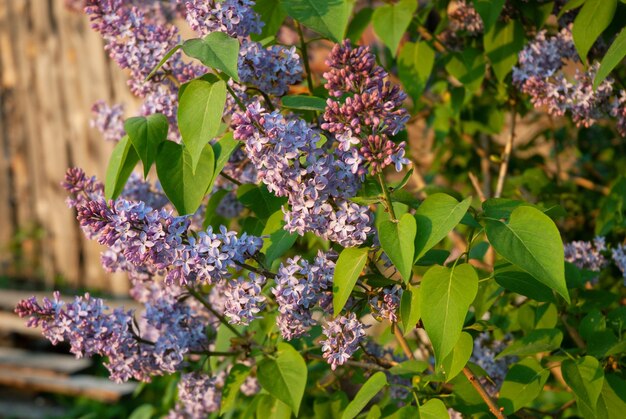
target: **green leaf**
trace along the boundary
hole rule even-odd
[[[366,263],[370,248],[344,248],[340,254],[335,267],[333,279],[333,311],[336,316],[340,313],[348,299]]]
[[[453,349],[441,362],[441,366],[447,382],[457,376],[463,369],[469,360],[473,350],[473,340],[471,335],[466,332],[462,332],[460,337]]]
[[[550,375],[549,370],[542,367],[536,359],[528,357],[513,365],[507,373],[499,394],[498,404],[504,408],[504,413],[508,415],[512,414],[523,407],[529,406],[534,399],[542,392],[544,386]]]
[[[342,419],[352,419],[356,417],[376,394],[387,385],[387,379],[384,373],[379,371],[374,374],[365,382],[352,401],[351,401],[343,412]]]
[[[105,196],[107,200],[115,199],[121,194],[128,179],[134,168],[140,159],[131,143],[128,136],[124,136],[115,147],[110,157],[106,173],[105,182]]]
[[[626,28],[623,28],[617,36],[602,59],[601,64],[595,77],[593,86],[595,90],[603,80],[604,81],[611,71],[623,60],[626,55]]]
[[[425,403],[419,407],[419,415],[420,419],[449,419],[448,411],[444,403],[440,399],[432,398]]]
[[[486,65],[482,51],[475,48],[467,47],[461,52],[449,54],[449,60],[445,67],[447,71],[461,83],[471,92],[477,91],[480,87],[484,78]]]
[[[255,410],[256,414],[256,418],[281,419],[291,419],[292,415],[292,410],[287,404],[276,398],[266,394],[260,394],[261,397]]]
[[[416,221],[412,215],[407,213],[401,216],[397,223],[391,220],[383,221],[380,226],[379,231],[379,238],[382,248],[400,273],[405,283],[410,281],[412,274],[413,257],[415,252]]]
[[[622,415],[626,408],[626,382],[618,376],[614,374],[607,374],[603,383],[602,391],[597,405],[598,417],[610,419],[622,419]]]
[[[498,253],[512,263],[518,266],[561,295],[569,302],[569,296],[565,280],[564,265],[564,251],[559,231],[553,221],[541,211],[532,207],[520,206],[513,211],[508,224],[494,219],[488,219],[486,225],[486,233],[490,242]]]
[[[266,391],[276,398],[289,406],[297,417],[306,385],[307,379],[307,369],[305,361],[299,353],[290,345],[281,341],[277,346],[276,357],[263,359],[257,366],[257,377],[260,384]]]
[[[152,78],[163,65],[183,46],[181,44],[177,44],[171,49],[166,53],[156,66],[148,75],[145,80],[146,81],[147,81]]]
[[[259,14],[260,20],[264,23],[261,34],[251,34],[252,40],[259,41],[271,36],[275,36],[282,25],[287,15],[287,13],[282,4],[284,0],[256,0],[253,8],[255,12]]]
[[[240,390],[240,387],[244,382],[248,376],[251,368],[242,364],[236,364],[231,369],[223,387],[222,394],[220,412],[220,416],[234,408],[234,402],[235,404],[236,397]]]
[[[484,46],[485,52],[489,59],[493,70],[498,80],[503,81],[516,63],[519,51],[524,47],[524,29],[521,22],[515,19],[511,19],[506,23],[497,22],[484,36]]]
[[[494,267],[495,281],[501,286],[509,290],[528,297],[537,301],[547,301],[554,302],[555,298],[552,290],[547,286],[543,284],[526,272],[509,263],[504,262],[498,264]]]
[[[546,352],[554,350],[560,347],[563,337],[562,332],[557,329],[537,329],[532,331],[526,336],[516,341],[497,355],[495,359],[499,359],[505,356],[520,356],[518,357],[533,355],[542,352]]]
[[[165,193],[180,215],[191,214],[197,210],[205,196],[210,183],[215,165],[214,160],[213,150],[210,144],[206,144],[200,156],[195,172],[192,168],[192,157],[184,146],[170,141],[162,143],[156,158],[157,175]]]
[[[185,54],[202,62],[205,66],[222,71],[236,81],[239,82],[238,69],[237,71],[240,44],[238,40],[227,35],[221,32],[213,32],[201,39],[196,38],[185,41],[182,47]]]
[[[419,414],[418,407],[414,406],[404,406],[394,411],[391,415],[383,417],[386,419],[411,419],[420,418]],[[378,416],[375,418],[379,418],[382,416]],[[448,419],[447,415],[444,419]],[[372,411],[370,408],[370,412]],[[368,415],[369,417],[369,412]]]
[[[143,163],[144,173],[144,179],[148,174],[150,169],[156,158],[159,144],[167,139],[168,123],[166,116],[157,113],[146,117],[136,117],[130,118],[125,121],[124,128],[139,157]]]
[[[581,6],[585,3],[586,0],[570,0],[562,7],[557,16],[560,19],[565,13],[569,11],[577,8]]]
[[[221,189],[216,191],[211,196],[206,206],[205,214],[205,218],[203,222],[203,229],[207,229],[209,225],[216,227],[213,223],[216,214],[215,212],[222,200],[229,192],[229,191],[225,189]]]
[[[203,150],[210,140],[218,134],[226,99],[226,85],[224,81],[219,81],[212,83],[202,80],[193,80],[187,86],[180,98],[178,110],[178,126],[187,151],[191,156],[192,170],[195,171]]]
[[[473,2],[476,10],[480,16],[483,21],[484,28],[484,32],[488,33],[496,22],[497,22],[506,0],[474,0]]]
[[[617,0],[586,0],[583,6],[577,15],[572,28],[572,33],[574,44],[582,61],[587,63],[587,55],[589,51],[598,38],[611,22],[613,18],[617,4]]]
[[[388,370],[391,374],[398,375],[414,375],[419,374],[423,372],[430,367],[428,361],[422,361],[413,359],[401,362],[399,364],[395,365]]]
[[[468,264],[461,264],[450,268],[439,266],[434,266],[428,270],[422,279],[421,290],[421,306],[430,308],[422,311],[422,321],[432,343],[438,365],[452,351],[460,337],[464,321],[470,306],[477,293],[478,287],[478,277],[473,267]]]
[[[446,194],[440,193],[436,193],[425,199],[416,211],[415,217],[417,226],[417,233],[415,239],[415,249],[416,253],[414,259],[416,261],[426,254],[426,252],[447,236],[447,235],[461,220],[467,211],[471,202],[471,197],[459,203],[456,199]]]
[[[342,0],[282,0],[282,3],[288,15],[309,28],[330,39],[335,42],[339,42],[343,40],[351,9],[349,2]]]
[[[407,284],[407,289],[404,290],[401,298],[400,309],[400,315],[405,335],[414,329],[421,316],[421,311],[420,288]]]
[[[302,95],[287,95],[282,98],[281,101],[284,107],[292,109],[304,110],[319,111],[324,111],[326,107],[326,103],[325,99],[319,97]]]
[[[598,417],[596,409],[598,400],[603,387],[604,375],[602,367],[597,359],[589,356],[584,357],[576,360],[567,359],[562,362],[561,367],[563,378],[573,391],[577,401],[578,408],[584,417],[590,419]]]
[[[377,7],[373,12],[372,19],[374,30],[378,36],[390,50],[393,56],[396,55],[399,44],[409,25],[418,6],[417,0],[401,0],[396,3]]]
[[[373,12],[373,8],[365,7],[355,14],[347,28],[346,37],[348,39],[354,44],[358,43],[363,33],[368,26],[370,24]]]
[[[294,233],[290,233],[284,229],[285,223],[283,210],[279,210],[269,217],[265,227],[262,233],[263,236],[270,236],[264,239],[264,244],[261,250],[265,255],[266,259],[265,261],[268,266],[276,259],[280,257],[291,248],[297,239],[298,235]]]
[[[264,219],[268,218],[282,207],[286,202],[286,198],[280,198],[275,196],[269,191],[265,185],[258,186],[254,184],[242,184],[237,189],[237,197],[242,204],[253,211],[259,218]]]
[[[398,74],[406,91],[410,94],[414,102],[418,101],[425,88],[432,71],[435,60],[435,51],[425,42],[406,42],[403,46],[398,57]]]
[[[233,132],[228,132],[218,141],[212,145],[215,158],[215,167],[213,176],[211,180],[209,190],[206,192],[209,193],[215,181],[221,172],[231,156],[241,143],[233,138]]]
[[[156,408],[150,404],[143,404],[133,410],[132,414],[128,415],[128,419],[151,419],[156,412]]]
[[[482,205],[483,210],[486,217],[499,219],[504,218],[508,219],[513,211],[517,208],[524,205],[531,206],[531,205],[525,202],[511,199],[503,198],[490,198],[483,202]]]

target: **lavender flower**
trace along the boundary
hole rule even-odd
[[[232,37],[247,38],[251,33],[260,34],[263,23],[253,9],[255,2],[250,0],[178,0],[179,4],[184,4],[185,10],[185,18],[192,29],[202,36],[206,35],[213,32],[222,32],[227,34]]]
[[[125,135],[123,115],[124,111],[124,106],[120,104],[110,106],[102,100],[95,102],[92,108],[93,117],[90,123],[91,127],[98,129],[102,134],[106,141],[110,141],[117,142]]]
[[[506,341],[502,340],[493,340],[488,332],[481,332],[474,340],[474,345],[472,354],[470,360],[478,365],[486,371],[489,379],[480,376],[480,380],[487,392],[493,397],[498,393],[499,389],[504,381],[509,365],[517,361],[517,357],[505,357],[495,360],[496,355],[505,349],[510,344]]]
[[[224,374],[219,374],[215,376],[210,376],[196,372],[183,374],[178,384],[178,402],[175,408],[168,413],[167,419],[191,419],[206,418],[209,414],[219,410],[222,396],[221,389],[224,383]]]
[[[455,3],[455,7],[448,15],[450,30],[454,32],[464,31],[471,35],[477,35],[483,32],[484,28],[482,19],[472,4],[467,2],[464,0],[457,0]]]
[[[384,318],[385,319],[391,322],[397,322],[398,318],[397,312],[400,304],[402,289],[398,284],[390,288],[384,288],[382,292],[373,297],[369,302],[373,317],[381,322]]]
[[[619,244],[618,246],[612,249],[612,258],[614,262],[622,273],[624,280],[624,284],[626,287],[626,248],[623,244]]]
[[[593,242],[581,241],[574,241],[564,246],[565,258],[566,261],[572,263],[581,269],[586,269],[591,271],[600,272],[603,268],[607,266],[608,262],[601,252],[606,250],[605,240],[604,237],[596,237]]]
[[[230,280],[224,292],[225,306],[224,313],[229,319],[230,323],[235,324],[247,325],[253,320],[260,317],[256,315],[263,309],[266,298],[261,293],[262,288],[266,281],[265,277],[249,272],[248,282],[242,276],[235,280]]]
[[[365,336],[364,325],[359,321],[354,313],[350,313],[346,316],[340,316],[324,325],[323,332],[327,339],[321,341],[322,345],[323,357],[331,365],[331,369],[335,370],[339,365],[343,365],[352,355],[359,348],[359,344]]]

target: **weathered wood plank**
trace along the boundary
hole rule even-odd
[[[49,372],[51,375],[58,374],[68,375],[77,373],[88,368],[91,364],[90,360],[85,358],[78,359],[71,355],[65,355],[30,351],[14,348],[6,348],[0,347],[0,369],[9,369],[19,371],[31,371],[44,373]]]

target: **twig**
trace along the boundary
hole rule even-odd
[[[481,188],[480,184],[477,178],[471,170],[468,174],[469,177],[471,182],[481,201],[483,203],[486,199],[484,193]]]
[[[205,300],[201,294],[191,287],[187,285],[187,289],[192,296],[197,300],[208,310],[219,319],[222,324],[223,324],[234,333],[234,334],[240,338],[244,338],[244,336],[235,328],[231,325],[223,315],[218,312]]]
[[[301,46],[301,50],[303,57],[303,61],[307,78],[307,83],[310,93],[313,94],[313,84],[310,66],[309,62],[307,42],[306,44],[301,26],[299,22],[295,21],[295,23],[300,39]]]
[[[407,342],[399,328],[398,328],[396,323],[392,323],[392,328],[395,336],[402,349],[405,354],[410,360],[414,360],[416,358],[415,357]]]
[[[238,263],[236,262],[237,265],[252,272],[262,275],[269,278],[275,278],[277,275],[263,268],[257,268],[248,264],[244,263]]]
[[[516,119],[515,102],[513,102],[511,112],[511,125],[510,134],[506,144],[502,158],[502,162],[500,168],[499,175],[495,192],[494,197],[498,198],[501,196],[504,185],[504,182],[507,174],[510,158],[512,152],[515,136],[516,123]]]
[[[243,184],[238,180],[232,177],[223,172],[220,172],[220,176],[224,177],[224,178],[233,183],[239,186]]]
[[[347,365],[363,368],[369,370],[382,371],[386,371],[389,369],[380,365],[366,362],[358,361],[348,360],[343,363]],[[326,360],[320,355],[306,353],[304,357],[308,358],[320,360]]]
[[[392,221],[397,221],[390,194],[385,182],[382,172],[378,172],[378,179],[383,192],[384,198]]]
[[[481,397],[487,405],[491,413],[499,419],[505,419],[506,417],[491,398],[484,388],[480,383],[477,378],[470,369],[466,366],[463,370],[464,374]]]
[[[566,329],[568,333],[577,346],[582,349],[586,349],[586,344],[577,330],[573,327],[567,322],[567,316],[563,314],[560,318]]]

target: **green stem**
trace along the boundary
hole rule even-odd
[[[191,295],[195,298],[208,310],[219,319],[219,321],[223,324],[229,329],[237,336],[240,338],[244,338],[244,336],[235,328],[231,325],[223,315],[219,313],[205,300],[201,294],[191,287],[187,285],[187,289]]]
[[[227,82],[225,82],[226,86],[227,89],[229,93],[233,98],[241,110],[245,112],[246,111],[246,107],[234,91],[231,86],[229,86]]]
[[[300,23],[296,21],[295,23],[300,39],[301,46],[301,50],[303,57],[303,61],[307,78],[308,89],[311,94],[313,94],[313,84],[311,72],[309,63],[308,54],[308,49],[306,41],[305,43],[303,32]]]
[[[378,179],[381,186],[386,204],[387,207],[391,217],[392,221],[397,221],[396,215],[394,210],[393,205],[390,194],[389,193],[388,187],[386,185],[382,172],[378,172]]]

